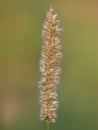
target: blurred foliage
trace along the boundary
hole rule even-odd
[[[60,19],[61,26],[63,29],[62,35],[61,35],[63,58],[61,65],[62,69],[61,79],[60,83],[58,87],[58,95],[59,105],[58,116],[56,124],[50,126],[50,130],[89,130],[98,130],[98,93],[97,95],[98,87],[98,36],[98,1],[94,0],[79,0],[81,1],[73,0],[53,0],[55,1],[45,0],[41,1],[37,0],[1,0],[0,3],[0,98],[0,130],[46,130],[46,124],[39,121],[39,112],[40,108],[39,101],[39,96],[38,81],[40,80],[39,63],[42,42],[41,37],[42,27],[45,17],[46,12],[49,8],[50,4],[53,4],[57,13],[59,14],[58,18]]]

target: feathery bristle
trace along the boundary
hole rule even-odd
[[[60,51],[61,48],[59,36],[60,34],[61,28],[59,28],[59,21],[55,18],[57,18],[57,14],[54,13],[54,7],[52,6],[50,6],[50,10],[48,11],[46,16],[46,20],[43,27],[42,38],[43,40],[42,51],[40,65],[40,71],[42,76],[41,80],[39,84],[40,92],[40,102],[41,106],[40,117],[41,120],[44,120],[50,123],[54,123],[56,119],[57,115],[56,112],[58,105],[56,89],[58,83],[59,83],[61,68],[60,70],[59,64],[62,58],[62,53]]]

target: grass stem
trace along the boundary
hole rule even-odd
[[[49,122],[47,120],[47,130],[49,130]]]

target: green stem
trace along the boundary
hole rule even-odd
[[[47,130],[49,130],[49,122],[47,120]]]

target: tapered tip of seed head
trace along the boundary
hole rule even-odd
[[[50,7],[50,11],[52,11],[53,13],[54,9],[53,5],[52,4]]]

